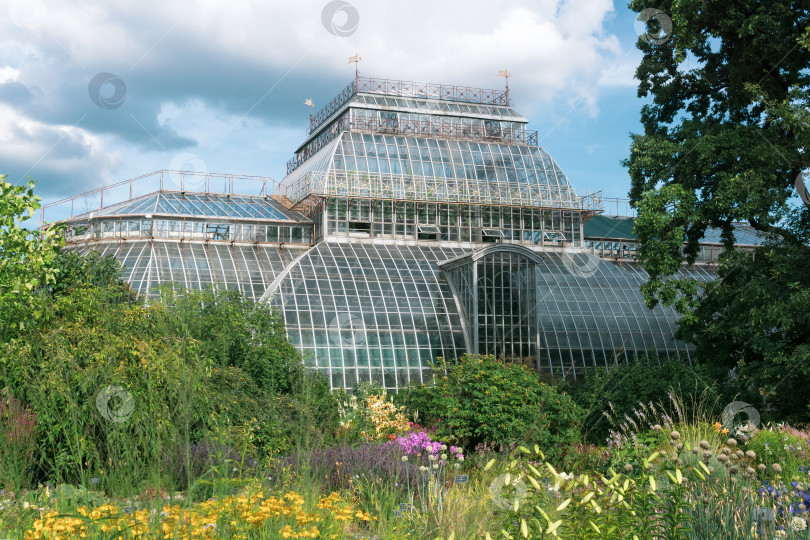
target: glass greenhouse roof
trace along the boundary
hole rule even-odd
[[[188,193],[161,191],[107,207],[93,213],[93,217],[115,216],[151,215],[210,218],[225,217],[233,219],[280,221],[309,221],[300,213],[287,210],[278,202],[266,197],[196,193]]]
[[[339,194],[385,198],[385,188],[395,188],[387,198],[414,198],[421,200],[542,206],[561,208],[582,208],[583,203],[558,165],[545,150],[537,146],[362,133],[343,132],[284,179],[281,185],[292,202],[297,202],[311,194]],[[368,186],[379,185],[379,191]]]
[[[631,217],[610,217],[601,215],[590,218],[584,225],[584,238],[603,238],[636,240],[637,238],[633,231],[635,219]],[[747,224],[734,222],[732,226],[736,245],[750,246],[763,245],[766,240],[765,236]],[[700,243],[707,244],[722,244],[721,229],[709,228],[705,233]]]
[[[123,266],[122,277],[138,293],[145,296],[153,296],[157,293],[156,286],[172,282],[191,289],[203,289],[207,287],[217,287],[241,291],[248,298],[258,301],[273,281],[296,257],[305,252],[305,248],[282,248],[271,246],[252,246],[188,242],[184,244],[168,241],[141,240],[122,242],[115,241],[90,243],[70,248],[84,255],[93,250],[97,251],[103,256],[114,256]]]

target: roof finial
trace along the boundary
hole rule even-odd
[[[360,79],[359,78],[359,74],[358,63],[362,60],[362,56],[361,58],[357,53],[354,56],[350,57],[347,63],[347,64],[354,63],[355,63],[356,76],[356,80]]]
[[[307,98],[304,103],[306,105],[309,107],[309,113],[310,127],[312,127],[313,121],[313,113],[312,115],[313,107],[314,105],[312,100],[309,98]]]
[[[501,76],[505,78],[506,86],[505,94],[507,107],[509,104],[509,91],[508,80],[511,75],[513,75],[508,72],[508,68],[507,70],[499,70],[498,75],[499,76]]]

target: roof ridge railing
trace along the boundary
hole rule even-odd
[[[41,207],[39,218],[40,229],[45,223],[45,214],[47,209],[70,204],[70,215],[66,219],[92,211],[96,211],[165,189],[174,191],[218,194],[267,196],[276,192],[280,182],[269,177],[237,174],[168,170],[159,170],[48,203]],[[88,199],[98,199],[98,205],[91,208],[84,208],[78,214],[74,214],[76,201],[84,201],[86,206]],[[259,188],[251,193],[239,193],[234,189],[245,182],[255,182]],[[222,181],[223,191],[211,191],[212,183]],[[113,202],[109,202],[112,195],[116,196]],[[106,193],[108,204],[104,205]],[[146,190],[140,188],[147,185]]]
[[[370,93],[404,97],[412,97],[506,106],[510,106],[511,102],[507,91],[455,85],[451,85],[389,79],[382,79],[362,77],[357,77],[325,106],[312,116],[309,129],[309,133],[322,124],[338,110],[353,96],[358,93]]]

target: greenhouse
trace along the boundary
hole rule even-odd
[[[630,213],[611,212],[600,192],[580,195],[551,156],[537,144],[537,134],[527,129],[528,121],[512,108],[509,92],[358,77],[323,109],[311,117],[308,134],[288,164],[288,174],[279,184],[265,178],[162,171],[100,190],[100,202],[87,203],[88,194],[58,202],[72,206],[66,229],[69,249],[114,255],[125,267],[125,277],[139,293],[151,296],[160,284],[177,283],[193,288],[216,286],[239,290],[282,311],[290,338],[312,364],[328,376],[333,387],[352,387],[359,381],[376,381],[391,389],[428,380],[436,357],[455,358],[466,352],[489,354],[532,364],[548,375],[578,377],[586,368],[624,362],[638,354],[653,353],[690,361],[690,348],[673,338],[678,315],[669,307],[646,308],[639,289],[647,276],[635,263],[637,248]],[[696,265],[681,272],[708,281],[719,252],[719,239],[708,233]],[[757,235],[738,227],[740,245],[758,244]],[[96,209],[73,214],[78,200]],[[121,202],[104,205],[115,193]]]

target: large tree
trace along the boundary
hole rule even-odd
[[[632,0],[629,7],[648,20],[648,33],[637,42],[644,56],[636,72],[639,97],[647,99],[640,116],[645,133],[632,135],[631,154],[626,162],[632,181],[630,198],[639,211],[635,229],[641,244],[639,258],[651,277],[642,289],[649,304],[674,304],[684,315],[680,336],[697,343],[699,360],[737,368],[750,376],[746,387],[766,396],[778,386],[786,390],[785,379],[810,371],[805,343],[810,340],[806,310],[796,309],[795,298],[808,298],[810,278],[802,261],[810,261],[806,247],[810,238],[810,209],[797,197],[796,184],[810,164],[810,27],[810,0],[763,2],[756,0]],[[676,276],[681,264],[694,262],[700,241],[708,227],[720,228],[726,253],[715,282],[703,285]],[[734,222],[745,223],[769,239],[770,245],[746,254],[734,253]],[[782,365],[764,378],[767,366]]]

